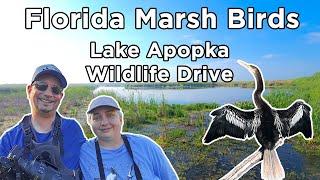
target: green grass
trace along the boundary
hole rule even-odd
[[[59,110],[64,116],[74,117],[81,122],[88,138],[94,136],[86,124],[86,109],[91,99],[99,95],[111,95],[117,99],[124,112],[125,120],[124,131],[144,134],[150,136],[159,144],[163,147],[166,152],[175,153],[177,157],[182,153],[187,153],[188,164],[177,162],[175,167],[180,177],[185,177],[185,171],[194,165],[212,161],[217,161],[216,157],[207,156],[214,151],[224,154],[228,154],[230,148],[241,148],[237,141],[229,140],[219,141],[212,145],[208,146],[203,146],[201,139],[206,129],[205,122],[205,114],[221,105],[214,103],[202,103],[181,105],[177,104],[168,104],[164,97],[159,104],[155,99],[144,101],[142,97],[136,97],[122,98],[114,92],[101,92],[98,94],[92,94],[93,86],[85,85],[71,85],[65,92],[65,96]],[[306,141],[300,136],[295,137],[290,141],[296,149],[307,157],[320,156],[320,72],[310,77],[306,77],[287,81],[275,82],[271,85],[278,87],[270,90],[269,94],[265,96],[272,106],[278,108],[286,108],[297,99],[302,99],[309,103],[313,109],[312,113],[314,133],[314,139],[310,141]],[[30,112],[29,105],[26,98],[25,85],[20,85],[10,86],[0,85],[0,99],[1,117],[0,121],[6,121],[10,120],[16,122],[20,119],[23,114]],[[254,109],[253,101],[235,102],[236,106],[245,109]],[[246,144],[251,149],[239,150],[242,152],[249,152],[257,148],[256,143],[252,140]],[[232,162],[237,162],[244,157],[235,156]],[[293,173],[287,176],[289,177],[297,176]],[[224,172],[217,171],[218,175],[222,175]]]
[[[320,73],[317,73],[310,77],[305,77],[287,81],[281,83],[281,88],[278,83],[279,88],[269,90],[272,91],[267,95],[265,97],[270,103],[273,107],[278,108],[285,108],[291,105],[294,101],[298,99],[302,99],[309,104],[313,108],[312,113],[314,137],[311,141],[306,141],[300,136],[294,137],[294,140],[291,141],[296,149],[300,152],[311,155],[320,155],[320,135],[319,137],[320,131]],[[240,102],[235,104],[244,109],[250,109],[254,108],[252,102]]]
[[[162,102],[158,103],[153,99],[145,102],[142,97],[133,97],[133,95],[127,99],[119,97],[115,92],[102,92],[94,95],[92,92],[94,87],[87,85],[70,85],[65,92],[65,96],[62,104],[60,108],[60,112],[67,116],[75,117],[85,123],[85,111],[91,99],[96,96],[104,94],[115,97],[124,111],[126,120],[125,129],[130,128],[137,128],[143,124],[150,124],[157,123],[164,124],[172,122],[179,124],[180,123],[186,125],[202,125],[197,121],[190,123],[191,119],[198,119],[203,120],[201,113],[209,112],[213,109],[217,108],[219,105],[215,103],[204,103],[180,105],[178,104],[169,105],[163,97]],[[312,76],[285,81],[278,81],[268,82],[273,86],[277,86],[282,88],[272,89],[271,91],[265,98],[270,102],[272,106],[279,108],[284,108],[288,106],[297,99],[303,99],[313,107],[312,118],[313,116],[313,125],[315,137],[311,142],[306,144],[311,146],[320,147],[320,137],[317,136],[320,132],[320,72]],[[2,114],[8,115],[12,114],[17,115],[28,112],[29,109],[25,92],[25,85],[0,85],[0,95]],[[252,101],[235,103],[236,106],[245,109],[252,109],[254,106]],[[245,83],[241,82],[234,82],[234,84],[250,84],[250,82]]]
[[[280,108],[284,108],[290,105],[297,99],[302,99],[309,104],[310,104],[313,109],[312,112],[313,126],[314,134],[314,138],[310,141],[305,141],[301,136],[295,137],[295,141],[292,141],[296,149],[307,154],[320,155],[320,139],[319,135],[320,131],[320,73],[317,73],[310,77],[305,77],[292,80],[289,87],[288,85],[280,89],[276,90],[272,90],[266,98],[274,107]]]
[[[185,137],[186,135],[186,130],[184,129],[174,129],[172,130],[167,132],[167,136],[173,139],[173,140],[177,138]]]

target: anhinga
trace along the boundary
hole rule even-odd
[[[216,109],[211,112],[212,121],[203,138],[203,144],[207,145],[226,136],[231,138],[243,140],[250,139],[255,136],[257,142],[261,145],[260,149],[262,160],[261,177],[264,179],[281,179],[285,177],[284,171],[277,154],[276,149],[278,145],[283,139],[292,137],[299,133],[302,133],[305,139],[311,139],[313,136],[311,112],[312,111],[310,106],[302,100],[297,100],[286,109],[277,109],[272,107],[262,96],[264,89],[264,81],[261,72],[257,66],[239,60],[238,63],[246,68],[254,76],[256,86],[252,96],[255,107],[253,110],[242,110],[230,104],[225,105]]]

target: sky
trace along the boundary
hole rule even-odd
[[[127,67],[132,64],[157,65],[162,68],[166,68],[171,71],[174,78],[177,65],[187,65],[193,68],[198,68],[202,65],[207,65],[211,68],[215,69],[219,68],[224,69],[228,68],[234,71],[234,80],[253,80],[249,72],[235,62],[240,59],[259,66],[267,80],[288,79],[312,75],[320,70],[319,52],[320,48],[320,20],[317,13],[320,2],[316,1],[308,1],[308,3],[300,1],[269,0],[257,1],[238,1],[234,0],[224,1],[157,1],[153,0],[145,1],[93,1],[89,0],[53,1],[40,1],[32,0],[26,1],[16,0],[14,1],[7,1],[0,6],[0,26],[1,30],[0,37],[1,49],[0,84],[12,84],[29,83],[36,67],[42,64],[51,63],[59,67],[66,77],[69,83],[88,83],[89,79],[85,70],[85,65],[107,65],[118,64]],[[125,18],[125,28],[121,30],[106,29],[98,30],[92,28],[84,30],[79,27],[75,31],[68,28],[61,30],[53,29],[43,29],[40,23],[35,23],[32,29],[25,29],[25,8],[41,8],[50,6],[51,16],[57,12],[64,12],[68,14],[72,12],[81,12],[82,7],[89,7],[90,15],[95,12],[100,11],[101,7],[108,7],[108,14],[115,12],[122,12]],[[187,22],[183,21],[183,28],[166,30],[160,29],[149,29],[147,25],[138,30],[134,28],[134,22],[135,8],[141,8],[146,11],[150,8],[156,8],[158,14],[162,12],[184,12],[188,13],[195,12],[200,13],[202,7],[207,7],[210,12],[214,12],[217,17],[217,29],[189,29],[185,27]],[[277,12],[279,7],[285,7],[285,14],[292,12],[298,13],[299,27],[293,30],[289,29],[276,30],[271,29],[265,21],[262,29],[227,29],[228,21],[227,14],[229,8],[242,8],[246,14],[247,7],[253,7],[255,12]],[[192,62],[189,58],[174,58],[166,62],[161,59],[155,58],[148,59],[144,58],[152,41],[157,41],[159,45],[172,44],[176,46],[184,45],[203,44],[206,40],[218,45],[225,44],[229,46],[230,57],[226,59],[212,58],[202,58]],[[89,42],[97,41],[97,49],[101,50],[103,45],[112,44],[116,41],[129,45],[134,44],[140,46],[140,57],[136,59],[94,59],[90,58]]]

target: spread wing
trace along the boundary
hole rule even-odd
[[[245,111],[231,105],[226,105],[212,111],[211,113],[212,121],[203,138],[203,144],[207,144],[211,143],[220,138],[227,136],[244,140],[244,139],[252,137],[260,125],[260,120],[257,113],[253,110]]]
[[[312,138],[313,134],[312,125],[311,111],[311,107],[308,104],[301,100],[299,100],[292,104],[288,109],[284,110],[277,110],[277,112],[282,123],[283,124],[288,127],[288,130],[286,134],[286,137],[290,137],[295,135],[299,133],[300,132],[303,134],[306,139]]]

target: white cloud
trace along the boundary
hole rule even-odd
[[[264,59],[271,59],[275,57],[275,55],[273,54],[266,54],[261,57]]]
[[[191,43],[195,45],[198,45],[203,43],[203,41],[198,39],[194,40],[192,40]]]
[[[193,37],[190,35],[184,35],[182,36],[184,39],[188,39]]]
[[[320,43],[320,32],[311,32],[307,34],[307,42],[312,44],[316,43]]]

